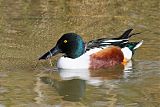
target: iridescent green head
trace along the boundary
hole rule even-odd
[[[76,58],[80,57],[84,52],[85,50],[85,45],[82,38],[78,35],[74,33],[66,33],[68,34],[64,34],[58,41],[55,47],[53,48],[49,51],[39,58],[39,60],[44,59],[48,59],[50,57],[55,55],[59,53],[64,53],[66,57],[73,58],[73,59]]]

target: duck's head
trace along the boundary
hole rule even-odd
[[[66,57],[73,58],[73,59],[78,57],[82,55],[84,53],[85,49],[85,45],[81,37],[78,35],[74,33],[69,33],[65,34],[60,38],[55,46],[49,51],[40,57],[39,60],[43,59],[47,59],[59,53],[64,53]]]

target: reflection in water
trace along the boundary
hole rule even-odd
[[[118,65],[115,67],[110,68],[106,69],[96,70],[80,69],[76,70],[68,70],[60,69],[59,68],[58,73],[60,77],[60,80],[53,77],[53,75],[48,76],[44,76],[40,77],[41,81],[45,82],[44,83],[49,85],[55,88],[61,97],[62,95],[63,97],[63,99],[69,101],[80,101],[85,95],[86,84],[93,86],[98,86],[103,85],[103,82],[107,80],[115,79],[119,79],[124,77],[127,78],[128,74],[124,74],[132,70],[132,62],[130,61],[129,63],[124,66],[122,65]]]
[[[41,77],[41,79],[44,83],[48,84],[53,87],[56,88],[56,89],[60,96],[64,96],[63,97],[64,100],[73,101],[79,101],[83,96],[84,98],[85,89],[86,85],[85,87],[86,83],[85,85],[85,80],[77,79],[66,80],[62,81],[64,80],[58,81],[58,80],[47,77]]]

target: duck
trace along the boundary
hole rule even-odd
[[[113,67],[119,64],[123,64],[124,65],[131,60],[134,54],[136,49],[140,47],[143,43],[143,40],[136,42],[130,42],[129,39],[131,37],[134,35],[141,34],[139,33],[131,33],[133,29],[127,29],[123,34],[118,37],[114,38],[104,38],[94,39],[87,42],[84,42],[84,41],[81,36],[75,33],[69,33],[63,34],[61,38],[59,39],[54,47],[40,57],[39,56],[39,60],[44,60],[49,59],[53,56],[58,55],[56,54],[62,53],[62,56],[58,59],[57,64],[57,68],[60,69],[95,69],[104,68]]]

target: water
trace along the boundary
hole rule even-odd
[[[159,49],[160,41],[160,19],[159,21],[160,13],[160,4],[159,0],[138,0],[140,1],[116,0],[109,1],[104,0],[98,1],[100,0],[82,0],[78,1],[70,0],[69,1],[63,0],[19,0],[15,1],[7,0],[0,0],[0,56],[0,106],[25,107],[48,107],[53,106],[57,107],[61,106],[68,107],[76,107],[74,106],[83,107],[107,107],[105,106],[114,107],[121,107],[125,106],[130,107],[158,107],[160,103],[160,53]],[[136,32],[142,32],[142,34],[132,38],[131,41],[139,41],[143,39],[144,43],[141,48],[138,49],[132,61],[127,67],[120,66],[113,68],[90,71],[85,70],[67,71],[58,70],[54,67],[50,66],[49,61],[39,61],[38,57],[51,48],[62,34],[69,32],[75,32],[81,35],[85,41],[102,37],[118,37],[122,32],[129,28],[134,28]],[[56,61],[60,55],[51,59],[55,66]]]

